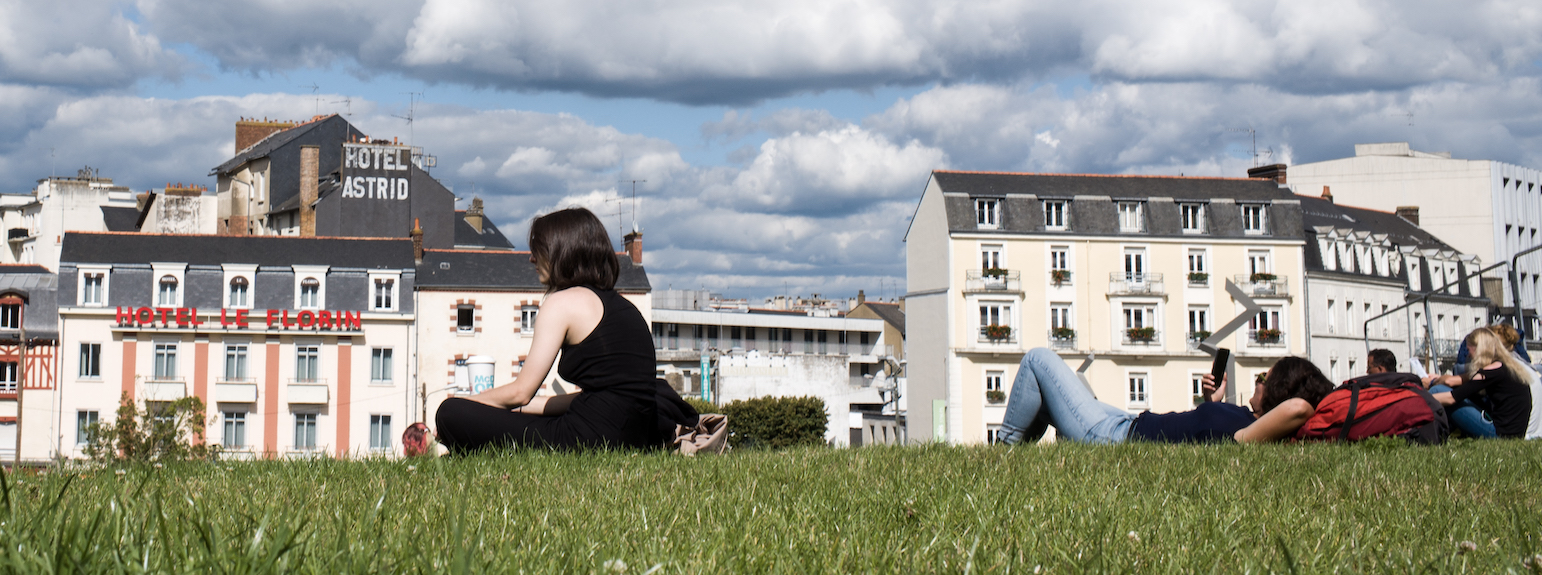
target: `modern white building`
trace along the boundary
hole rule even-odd
[[[39,264],[50,270],[58,269],[60,247],[66,231],[136,231],[139,212],[133,192],[129,188],[114,184],[112,179],[98,176],[92,168],[84,168],[74,177],[55,176],[39,180],[36,188],[26,194],[0,194],[0,224],[6,231],[6,249],[0,251],[0,264]]]
[[[1462,253],[1490,263],[1505,262],[1520,251],[1542,244],[1542,171],[1497,161],[1456,159],[1446,152],[1429,153],[1412,150],[1407,142],[1358,144],[1352,157],[1289,166],[1288,183],[1297,193],[1316,196],[1326,190],[1343,204],[1399,213]],[[1520,301],[1531,324],[1542,293],[1542,252],[1521,258],[1518,267]],[[1491,272],[1483,292],[1507,308],[1514,305],[1513,292],[1501,272]],[[1537,331],[1534,324],[1529,331],[1533,340]]]

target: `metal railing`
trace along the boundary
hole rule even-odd
[[[1161,330],[1153,330],[1150,337],[1139,336],[1132,334],[1129,329],[1121,330],[1121,340],[1123,345],[1153,346],[1161,344]]]
[[[1287,339],[1287,335],[1283,330],[1273,329],[1248,329],[1248,340],[1250,345],[1258,347],[1282,347],[1286,345]]]
[[[1017,330],[1011,330],[1002,337],[990,337],[987,333],[988,327],[980,327],[979,332],[978,343],[1003,344],[1017,344]]]
[[[1063,287],[1072,285],[1073,274],[1071,270],[1061,269],[1053,269],[1046,272],[1048,285],[1058,287]]]
[[[1420,337],[1415,339],[1413,343],[1414,349],[1425,350],[1431,350],[1435,359],[1456,359],[1463,341],[1463,338],[1437,338],[1430,340],[1424,337]]]
[[[1006,270],[1004,275],[985,275],[982,270],[966,270],[965,290],[970,292],[989,291],[1015,292],[1022,290],[1020,272],[1016,270]]]
[[[1052,329],[1048,331],[1048,338],[1049,346],[1053,349],[1076,349],[1077,338],[1074,332],[1069,335],[1056,335],[1056,330]]]
[[[1270,274],[1270,278],[1253,279],[1260,274],[1236,274],[1233,281],[1251,297],[1283,297],[1289,295],[1287,278]]]
[[[1136,274],[1117,272],[1111,272],[1110,276],[1109,293],[1113,295],[1161,295],[1166,293],[1162,273],[1148,273]]]

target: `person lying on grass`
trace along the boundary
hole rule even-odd
[[[528,446],[561,449],[590,448],[651,448],[660,445],[652,332],[638,309],[614,290],[620,267],[603,224],[590,211],[577,207],[545,215],[533,220],[528,239],[539,281],[549,289],[536,320],[531,348],[515,381],[472,396],[445,400],[436,413],[438,439],[455,455],[490,447]],[[580,388],[582,393],[543,398],[535,394],[555,364],[560,376]]]
[[[1011,390],[999,438],[1007,444],[1038,440],[1052,424],[1060,438],[1083,443],[1119,443],[1135,440],[1177,443],[1218,441],[1269,442],[1292,436],[1315,412],[1315,406],[1335,387],[1309,360],[1289,356],[1278,361],[1257,385],[1250,401],[1251,409],[1223,403],[1225,380],[1218,385],[1209,374],[1203,376],[1202,384],[1206,401],[1190,411],[1158,414],[1146,412],[1136,415],[1099,401],[1055,352],[1045,348],[1035,348],[1024,355]]]

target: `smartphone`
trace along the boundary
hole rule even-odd
[[[1216,354],[1212,366],[1211,374],[1218,388],[1219,387],[1227,370],[1228,364],[1230,357],[1230,350],[1226,348],[1217,348]],[[1211,400],[1207,394],[1203,400],[1207,401]]]

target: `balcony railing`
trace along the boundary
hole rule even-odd
[[[1144,331],[1140,331],[1140,328],[1130,329],[1126,328],[1121,331],[1121,340],[1123,345],[1132,346],[1151,346],[1160,345],[1160,331],[1154,329],[1148,328]]]
[[[1059,269],[1052,269],[1047,272],[1048,285],[1056,287],[1064,287],[1072,285],[1072,279],[1073,275],[1071,270]]]
[[[1443,338],[1434,338],[1435,353],[1437,358],[1449,358],[1454,359],[1457,355],[1463,340],[1459,338],[1455,339]],[[1415,341],[1414,353],[1419,356],[1423,356],[1429,353],[1429,349],[1428,338],[1422,337],[1417,337]]]
[[[1210,275],[1205,272],[1190,272],[1186,274],[1187,285],[1190,287],[1207,287],[1209,284]]]
[[[30,237],[33,235],[30,229],[26,228],[9,228],[7,234],[8,240],[12,240],[12,241],[25,239]]]
[[[972,292],[986,291],[1017,292],[1022,291],[1020,276],[1020,272],[1016,270],[1005,270],[1000,274],[987,275],[981,270],[967,270],[965,290]]]
[[[1114,295],[1161,295],[1165,293],[1162,273],[1147,273],[1139,274],[1112,272],[1110,276],[1109,294]]]
[[[1008,329],[1007,333],[990,333],[993,326],[987,326],[979,328],[978,343],[1003,344],[1017,344],[1017,330]]]
[[[1049,330],[1048,335],[1049,346],[1053,349],[1076,349],[1076,335],[1074,331],[1064,331],[1061,329],[1053,329]]]
[[[1212,332],[1206,331],[1199,331],[1195,332],[1188,332],[1186,335],[1187,349],[1191,351],[1198,350],[1201,343],[1212,335]]]
[[[1287,278],[1269,274],[1236,274],[1233,281],[1251,297],[1283,297],[1289,295]]]
[[[1281,330],[1273,329],[1250,329],[1248,332],[1249,341],[1252,345],[1262,347],[1282,347],[1286,345],[1287,338],[1287,334]]]

